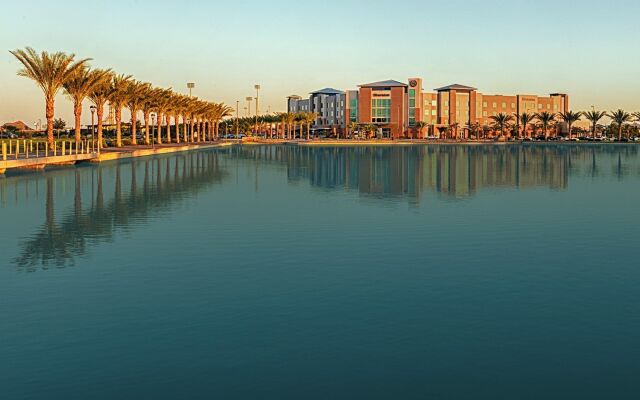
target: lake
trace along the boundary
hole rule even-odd
[[[272,145],[242,146],[10,175],[0,179],[1,266],[0,273],[0,397],[7,399],[537,399],[636,399],[640,397],[640,145],[517,144],[513,145],[436,145],[349,147]]]

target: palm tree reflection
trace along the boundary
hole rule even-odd
[[[115,168],[99,166],[88,168],[79,168],[75,169],[73,210],[57,221],[55,217],[55,183],[53,174],[46,175],[46,220],[42,227],[21,245],[21,254],[13,260],[19,270],[33,271],[40,266],[44,269],[74,265],[76,258],[85,255],[89,247],[95,243],[112,241],[119,230],[130,230],[132,223],[143,223],[161,213],[166,212],[182,200],[215,184],[221,183],[228,174],[220,165],[218,152],[202,152],[191,154],[145,160],[137,160],[127,163],[117,164]],[[82,208],[82,176],[95,173],[95,200],[87,210]],[[113,197],[105,202],[105,178],[110,172],[115,172]],[[130,189],[127,193],[123,189],[124,174],[129,174]],[[142,190],[138,189],[138,170],[144,171]],[[155,185],[150,183],[151,170],[155,170],[156,176]]]

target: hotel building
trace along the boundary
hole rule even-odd
[[[513,95],[487,95],[470,86],[455,84],[439,88],[432,92],[423,91],[423,80],[419,78],[409,78],[406,83],[393,80],[388,80],[359,85],[357,90],[349,90],[345,92],[329,88],[310,93],[310,99],[303,99],[298,96],[289,96],[288,101],[288,112],[310,111],[319,114],[314,129],[328,129],[335,128],[344,133],[351,122],[362,124],[376,124],[379,128],[378,136],[395,138],[406,137],[417,137],[420,133],[416,126],[417,121],[427,123],[428,129],[423,129],[422,133],[434,134],[451,126],[456,126],[464,136],[473,124],[491,125],[491,117],[501,113],[510,114],[535,113],[546,111],[553,113],[569,111],[569,103],[568,94],[554,93],[547,96],[540,96],[523,94]]]

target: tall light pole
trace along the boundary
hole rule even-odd
[[[236,130],[235,128],[236,134],[235,132],[236,138],[238,138],[239,132],[239,104],[240,100],[236,101]]]
[[[155,148],[155,136],[154,129],[155,125],[156,115],[155,113],[151,113],[150,116],[152,121],[151,132],[151,138],[152,148]]]
[[[251,114],[251,110],[250,110],[253,99],[252,97],[246,97],[247,105],[248,112],[247,115],[250,116]]]
[[[195,86],[195,83],[191,82],[189,82],[188,84],[187,82],[187,87],[189,90],[189,97],[192,97],[192,90]]]
[[[256,129],[257,131],[258,130],[258,126],[259,108],[259,92],[261,87],[260,84],[255,84],[254,87],[256,91],[256,96],[255,100],[256,104],[255,111],[255,123]],[[256,135],[258,132],[256,131]]]
[[[95,134],[94,115],[96,111],[96,107],[95,105],[91,105],[90,107],[91,113],[91,123],[92,129],[91,128],[92,141],[95,135]]]

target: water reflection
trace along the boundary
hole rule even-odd
[[[511,188],[545,187],[562,190],[568,188],[570,176],[611,177],[622,179],[628,175],[640,176],[640,164],[638,158],[638,145],[580,145],[564,144],[554,145],[526,144],[522,145],[445,145],[394,147],[351,147],[259,146],[236,149],[236,156],[262,162],[286,165],[288,179],[292,182],[307,180],[312,186],[327,189],[356,190],[361,194],[380,198],[403,197],[414,203],[419,203],[421,194],[427,190],[451,197],[469,197],[483,189],[500,187]]]
[[[93,245],[113,240],[117,232],[130,231],[154,218],[171,213],[183,200],[216,184],[230,184],[231,171],[235,170],[235,184],[249,184],[255,191],[274,196],[289,196],[268,184],[260,185],[260,177],[278,178],[285,174],[288,182],[294,185],[305,183],[312,188],[328,191],[353,191],[376,200],[405,201],[417,207],[426,193],[434,193],[446,199],[472,198],[483,190],[499,188],[519,189],[540,188],[565,191],[570,189],[571,179],[610,180],[620,181],[633,177],[640,177],[639,147],[632,145],[503,145],[487,146],[434,145],[430,146],[356,147],[254,146],[241,146],[226,150],[208,151],[94,166],[88,166],[0,179],[0,208],[7,217],[13,212],[22,221],[18,205],[31,200],[42,214],[40,225],[21,242],[13,263],[21,272],[73,265],[80,256],[87,255]],[[221,192],[226,196],[238,196],[231,192]],[[6,204],[13,195],[15,205]],[[3,227],[8,218],[2,217]]]
[[[77,168],[73,171],[74,193],[72,211],[65,213],[59,221],[55,216],[56,178],[69,178],[69,170],[45,174],[45,222],[34,234],[22,243],[20,255],[13,260],[19,270],[33,271],[41,265],[44,270],[51,266],[62,267],[74,264],[77,257],[86,254],[92,245],[112,240],[117,231],[131,229],[133,225],[141,224],[171,210],[173,205],[214,184],[221,183],[228,174],[220,165],[218,152],[202,152],[163,158],[130,161],[113,166]],[[82,183],[90,180],[91,203],[88,208],[83,208],[83,198],[87,191]]]

